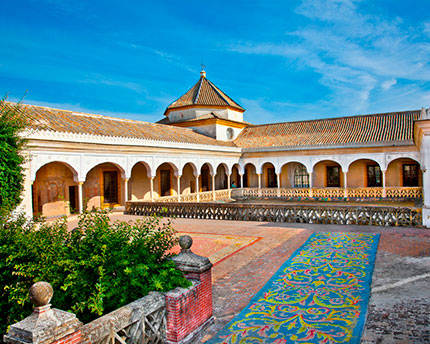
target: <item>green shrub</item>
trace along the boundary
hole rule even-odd
[[[0,213],[6,214],[20,203],[21,199],[21,194],[23,187],[23,169],[22,165],[25,160],[21,152],[27,140],[18,135],[27,127],[27,119],[21,113],[20,108],[20,104],[5,103],[5,99],[0,99]]]
[[[28,290],[33,283],[41,280],[48,281],[54,287],[53,307],[74,312],[82,322],[88,322],[121,306],[142,297],[151,291],[167,291],[178,286],[188,287],[190,283],[168,258],[166,254],[177,242],[176,233],[169,220],[163,220],[159,217],[151,217],[131,223],[117,221],[113,224],[105,212],[88,212],[80,216],[77,228],[68,232],[66,219],[53,223],[37,225],[27,223],[23,217],[10,221],[1,221],[0,226],[0,310],[1,333],[6,333],[6,326],[22,319],[31,313],[32,307],[28,299]]]

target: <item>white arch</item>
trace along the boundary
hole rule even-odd
[[[259,163],[258,170],[261,175],[263,172],[263,166],[266,164],[272,164],[275,169],[275,173],[280,173],[277,163],[276,163],[273,161],[269,160],[265,160],[265,161]]]
[[[352,164],[361,160],[369,160],[374,162],[379,165],[382,171],[382,166],[383,166],[380,161],[377,161],[380,159],[376,159],[367,157],[361,157],[350,161],[348,164],[347,169],[348,172],[349,170],[349,169]]]
[[[413,160],[417,163],[419,164],[421,170],[421,163],[418,158],[417,156],[409,156],[405,154],[406,155],[403,155],[389,156],[389,159],[386,160],[386,168],[384,169],[388,169],[389,165],[394,161],[400,159],[409,159]]]
[[[231,168],[232,173],[233,172],[233,168],[236,167],[238,169],[239,175],[243,175],[244,173],[244,171],[243,166],[242,166],[238,163],[234,163]]]
[[[86,171],[84,175],[85,175],[85,181],[89,172],[94,168],[102,164],[109,163],[113,165],[118,168],[121,174],[121,178],[124,179],[126,178],[126,168],[117,162],[113,161],[115,160],[113,158],[112,161],[103,161],[89,165],[86,166],[91,166],[91,167],[86,169],[85,171]]]
[[[181,175],[183,174],[184,168],[187,166],[185,165],[190,165],[193,171],[193,174],[195,177],[199,175],[197,167],[194,162],[189,161],[185,163],[182,166],[181,171]]]
[[[31,155],[30,166],[30,178],[32,182],[36,179],[36,174],[39,169],[45,165],[52,162],[59,162],[64,164],[71,168],[73,172],[74,177],[75,181],[80,181],[81,177],[79,172],[81,167],[80,162],[79,156],[70,156],[62,155],[54,154],[56,155],[46,154],[40,154],[36,153]]]
[[[174,175],[177,176],[179,175],[179,170],[177,166],[172,162],[168,161],[163,161],[165,162],[157,163],[159,164],[155,167],[154,165],[154,170],[155,174],[155,176],[157,172],[161,165],[162,166],[163,164],[167,164],[172,167],[173,171],[174,171]]]
[[[199,174],[201,174],[201,170],[204,165],[207,164],[209,168],[210,175],[212,175],[213,176],[215,172],[214,173],[214,168],[212,163],[208,161],[204,161],[203,163],[202,161],[198,170]]]
[[[38,169],[34,171],[34,180],[33,177],[33,173],[31,181],[34,182],[36,179],[37,172],[42,168],[50,164],[55,163],[59,163],[66,166],[72,172],[74,181],[77,182],[79,181],[79,177],[78,172],[75,168],[68,163],[64,161],[56,160],[48,162],[47,162],[37,168]]]
[[[224,170],[227,175],[231,175],[231,170],[227,164],[223,162],[220,163],[219,162],[215,170],[215,173],[217,173],[219,167],[222,166],[223,166]]]
[[[281,165],[280,166],[280,171],[282,171],[282,168],[287,165],[290,164],[297,164],[301,165],[305,167],[307,172],[309,173],[309,167],[304,163],[298,160],[291,160],[286,162]]]
[[[313,173],[315,166],[319,163],[325,161],[331,161],[336,163],[340,165],[342,170],[342,172],[347,172],[347,164],[345,167],[345,163],[336,159],[333,157],[317,157],[317,158],[315,161],[313,158],[312,163],[312,167],[310,171],[308,171]]]
[[[132,165],[131,167],[128,175],[131,177],[133,168],[139,164],[143,164],[144,165],[147,172],[147,177],[150,178],[151,178],[152,174],[152,170],[150,164],[147,162],[143,160],[139,160],[139,161]]]

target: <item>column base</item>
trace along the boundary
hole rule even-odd
[[[423,206],[422,210],[422,214],[423,226],[430,228],[430,206]]]

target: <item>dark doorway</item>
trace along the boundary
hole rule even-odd
[[[275,168],[270,168],[270,166],[267,170],[267,185],[270,189],[271,188],[277,187],[277,177],[275,172]]]
[[[378,165],[368,165],[367,168],[367,186],[370,187],[381,187],[382,185],[382,176],[380,168]]]
[[[69,186],[69,196],[70,212],[72,213],[76,213],[78,209],[78,197],[77,186]]]
[[[103,192],[104,199],[104,203],[111,204],[118,204],[118,172],[116,171],[105,171],[103,172],[103,176],[104,194]]]
[[[159,196],[170,196],[171,194],[171,181],[170,170],[162,170],[160,171],[161,177],[161,183],[160,187],[161,195]]]
[[[339,166],[327,166],[327,187],[340,187],[340,170]]]
[[[209,169],[206,165],[202,167],[201,172],[201,190],[202,192],[211,190],[209,188]]]
[[[418,164],[404,164],[403,167],[403,186],[410,187],[415,187],[419,186],[418,174],[419,169]]]

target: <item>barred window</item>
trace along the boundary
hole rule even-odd
[[[305,188],[309,187],[309,174],[308,174],[305,166],[301,165],[297,165],[294,171],[294,187],[299,188]]]

